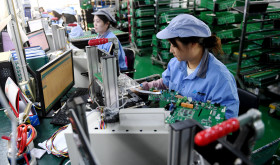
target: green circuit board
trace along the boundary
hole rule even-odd
[[[155,95],[151,94],[148,99],[151,101],[158,101],[164,104],[161,104],[161,106],[169,103],[173,104],[174,108],[170,114],[165,120],[165,122],[169,124],[174,123],[178,121],[183,121],[189,119],[193,119],[197,121],[206,127],[211,127],[215,125],[224,121],[225,119],[225,114],[226,108],[225,106],[221,106],[217,104],[213,104],[209,101],[205,103],[196,101],[193,101],[191,97],[176,98],[177,92],[170,92],[166,90],[162,90],[160,95]],[[185,103],[192,104],[194,108],[189,108],[183,107],[182,108],[181,103]],[[154,89],[150,89],[150,91],[154,91]]]
[[[202,103],[194,101],[192,102],[195,108],[188,108],[180,106],[176,107],[173,114],[172,114],[165,119],[165,122],[169,124],[174,123],[177,121],[183,121],[189,119],[193,119],[197,121],[206,127],[211,127],[224,121],[225,119],[225,115],[226,107],[222,106],[216,106],[210,103]]]
[[[166,90],[162,90],[160,95],[152,95],[154,94],[149,95],[149,96],[148,100],[153,101],[160,101],[173,102],[177,102],[178,99],[175,96],[179,94],[176,92],[170,92]],[[152,89],[151,87],[150,91],[154,91],[153,87]]]
[[[102,76],[100,72],[97,73],[93,75],[102,83],[103,81]]]

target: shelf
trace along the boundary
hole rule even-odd
[[[267,10],[268,2],[266,6],[262,6],[262,8],[258,9],[251,9],[249,8],[247,12],[248,15],[249,13],[249,16],[259,15],[260,14],[265,14],[266,12],[266,8]],[[242,6],[237,7],[231,8],[234,10],[244,14],[244,8],[246,7]]]

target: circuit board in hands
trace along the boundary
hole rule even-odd
[[[179,94],[176,92],[171,92],[167,91],[163,90],[165,91],[161,91],[162,95],[149,95],[149,100],[152,101],[156,101],[165,102],[169,103],[168,107],[164,107],[172,112],[170,114],[165,120],[166,123],[171,124],[179,121],[183,121],[189,119],[193,119],[197,121],[206,127],[211,127],[224,121],[225,119],[225,114],[226,108],[225,106],[221,106],[218,104],[213,104],[209,101],[205,103],[196,101],[193,101],[192,98],[188,97],[178,98],[174,97]]]

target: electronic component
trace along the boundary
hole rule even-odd
[[[209,127],[213,126],[224,121],[225,119],[225,113],[226,107],[216,103],[211,105],[211,101],[208,100],[206,103],[202,102],[195,101],[190,97],[186,97],[180,98],[174,97],[179,94],[175,91],[171,91],[163,90],[161,95],[149,95],[149,100],[152,101],[159,101],[163,103],[164,103],[165,107],[166,110],[170,110],[170,116],[168,116],[165,120],[165,122],[169,124],[174,123],[178,121],[183,121],[188,119],[192,119],[196,120],[204,126]],[[174,107],[170,105],[175,105]],[[151,89],[149,90],[153,90],[155,89]]]

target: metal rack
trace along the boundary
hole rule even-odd
[[[269,49],[266,53],[276,52],[280,52],[279,46],[274,48],[271,44],[269,46],[265,45],[271,38],[280,36],[280,33],[273,34],[273,31],[279,31],[280,26],[276,27],[275,21],[279,21],[280,16],[276,16],[275,18],[271,18],[270,14],[279,13],[280,15],[280,9],[277,11],[267,11],[267,6],[271,3],[279,3],[280,1],[276,0],[277,1],[255,1],[245,0],[245,7],[237,7],[233,9],[243,14],[242,29],[240,40],[238,58],[236,73],[236,78],[240,86],[243,89],[251,85],[245,82],[244,75],[242,76],[241,72],[244,67],[242,69],[242,61],[244,64],[244,60],[249,60],[258,56],[251,56],[242,57],[245,55],[242,53],[251,52],[257,50],[268,48]],[[261,88],[274,83],[280,80],[279,78],[280,70],[276,69],[280,67],[279,63],[267,63],[266,59],[263,61],[263,57],[268,57],[263,54],[259,54],[260,60],[259,58],[259,63],[263,63],[258,67],[258,63],[255,67],[257,69],[255,74],[260,74],[265,73],[267,76],[264,77],[264,79],[260,79],[260,81],[265,83],[259,85],[253,84],[256,87]],[[250,30],[248,33],[248,26],[251,24],[256,24],[260,22],[260,30]],[[252,42],[253,42],[261,47],[251,49],[245,48],[246,44]],[[249,37],[255,34],[265,33],[266,31],[270,33],[260,37]],[[249,16],[255,16],[257,15],[261,15],[261,19],[256,19],[248,20]],[[275,26],[271,27],[265,27],[265,23],[273,22]],[[272,71],[274,70],[273,74],[269,74],[268,72]],[[251,78],[247,74],[246,77]],[[264,82],[267,79],[269,82]]]
[[[196,7],[196,1],[194,0],[180,0],[176,1],[168,0],[155,0],[154,6],[155,10],[154,19],[155,17],[155,23],[154,27],[155,31],[155,34],[159,32],[160,30],[160,26],[162,25],[160,19],[161,14],[165,12],[170,12],[170,10],[177,13],[174,16],[174,17],[179,14],[180,14],[180,11],[178,12],[175,11],[178,10],[182,10],[187,9],[181,13],[191,13],[194,15],[195,15]],[[156,46],[156,51],[155,53],[153,49],[153,54],[151,58],[152,62],[152,64],[158,64],[162,65],[165,70],[166,68],[169,60],[172,55],[173,54],[169,53],[168,47],[164,48],[166,49],[165,52],[161,51],[162,49],[160,48],[161,42],[161,41],[157,39],[154,36],[153,39],[154,40],[156,39],[156,44],[154,41],[152,42],[153,48],[154,50]],[[165,9],[160,9],[161,6],[165,6],[163,5],[168,6],[170,7]],[[164,22],[168,24],[171,19],[170,20],[165,17],[166,20]],[[176,5],[180,7],[170,8],[173,6],[174,7]],[[163,60],[163,54],[164,54],[165,58]],[[184,6],[184,7],[181,6],[185,5]]]
[[[128,32],[128,11],[129,7],[128,6],[129,2],[125,0],[119,2],[119,7],[117,7],[117,28],[123,31]]]
[[[140,0],[129,0],[128,7],[128,21],[130,38],[130,42],[135,51],[136,51],[137,55],[142,56],[146,54],[150,54],[152,51],[150,45],[152,38],[152,34],[146,34],[138,35],[140,34],[136,32],[138,31],[142,31],[147,28],[153,29],[153,22],[149,21],[149,19],[153,19],[153,14],[154,13],[150,14],[150,11],[143,11],[143,14],[140,9],[146,8],[148,10],[152,10],[150,9],[153,5],[153,0],[142,1]],[[148,46],[147,42],[149,42]]]

